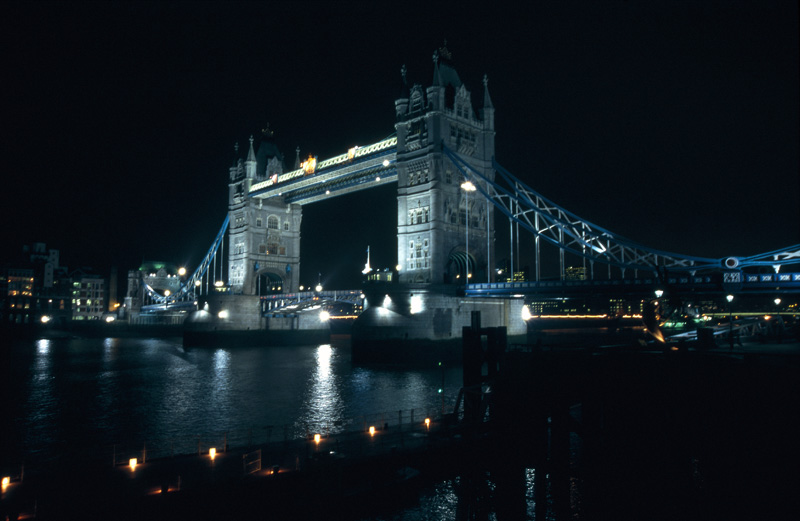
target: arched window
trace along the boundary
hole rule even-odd
[[[277,216],[271,215],[270,215],[267,220],[267,228],[270,229],[278,230],[279,228],[279,221]]]

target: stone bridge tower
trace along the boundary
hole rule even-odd
[[[432,83],[427,89],[418,84],[408,87],[405,65],[402,70],[403,92],[395,102],[396,114],[398,189],[398,262],[401,266],[400,281],[412,283],[462,283],[468,271],[474,281],[485,281],[492,276],[491,264],[494,260],[494,209],[479,192],[469,192],[462,188],[464,177],[442,150],[442,143],[490,180],[495,178],[492,163],[494,152],[494,109],[489,95],[487,78],[483,78],[483,101],[479,108],[452,65],[450,52],[443,47],[433,55],[434,66]],[[478,181],[473,175],[472,182],[477,185]]]
[[[238,157],[230,169],[229,192],[229,279],[232,292],[236,294],[255,295],[296,292],[299,284],[301,206],[296,204],[284,204],[280,198],[256,199],[248,197],[251,185],[283,173],[283,160],[274,143],[271,131],[265,129],[256,153],[252,136],[246,160]]]

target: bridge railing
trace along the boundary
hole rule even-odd
[[[581,280],[559,280],[512,282],[476,283],[467,285],[464,292],[468,295],[477,296],[487,295],[508,296],[539,290],[561,289],[565,290],[585,288],[612,288],[623,289],[628,288],[651,289],[671,287],[675,289],[724,289],[724,281],[718,276],[705,275],[701,276],[688,276],[668,277],[664,280],[656,278],[625,279]],[[776,284],[780,284],[781,291],[800,291],[800,273],[779,273],[777,274],[743,274],[741,286],[742,291],[766,289],[774,289]]]

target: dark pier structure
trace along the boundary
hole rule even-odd
[[[788,355],[714,353],[682,349],[647,352],[629,349],[583,350],[542,352],[518,351],[506,353],[493,390],[495,459],[519,490],[526,467],[544,470],[549,478],[534,485],[537,519],[545,519],[547,487],[556,519],[567,519],[576,514],[585,519],[778,519],[799,514],[800,454],[795,427],[800,424],[799,354],[796,344]],[[515,514],[511,518],[524,519],[524,500],[518,490],[505,506]]]

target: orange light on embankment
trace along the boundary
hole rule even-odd
[[[374,436],[375,432],[375,428],[374,426],[370,426],[369,428],[369,432],[370,436]]]
[[[134,471],[137,465],[138,461],[138,459],[136,458],[131,458],[129,461],[129,465],[132,471]]]
[[[429,430],[431,421],[430,418],[425,418],[424,422],[427,430]]]
[[[10,477],[6,477],[8,476],[2,478],[2,491],[5,491],[6,489],[9,485],[10,481]]]
[[[321,435],[319,434],[315,434],[314,437],[314,441],[317,445],[320,443],[321,439]]]
[[[216,448],[210,448],[209,451],[209,455],[212,461],[213,460],[214,460],[216,456]]]

